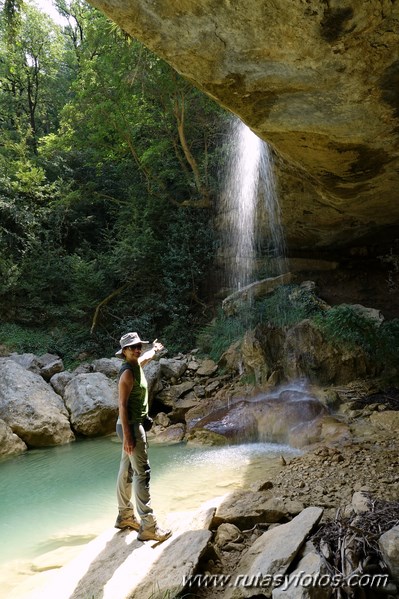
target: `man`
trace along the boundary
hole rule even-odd
[[[171,536],[172,531],[161,529],[158,525],[151,506],[149,483],[150,479],[150,465],[148,460],[147,441],[144,425],[148,417],[148,393],[147,382],[142,367],[154,357],[157,351],[163,350],[163,345],[155,340],[152,349],[141,355],[142,345],[148,341],[142,341],[136,332],[131,332],[122,336],[120,340],[120,350],[116,351],[116,356],[125,358],[119,373],[118,393],[119,409],[119,416],[116,427],[116,431],[123,443],[121,459],[117,482],[117,495],[119,512],[115,525],[119,529],[131,528],[138,531],[137,539],[143,541],[150,540],[163,541]],[[141,523],[135,518],[133,506],[131,502],[132,486],[137,510]]]

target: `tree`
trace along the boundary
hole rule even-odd
[[[11,41],[6,35],[6,27],[4,19],[2,20],[0,41],[3,58],[0,64],[0,81],[1,85],[0,104],[3,121],[2,125],[7,130],[11,139],[19,141],[22,137],[29,138],[33,151],[36,152],[38,139],[43,135],[56,129],[59,110],[63,104],[62,67],[63,63],[64,43],[59,27],[54,24],[48,16],[44,15],[33,6],[27,4],[21,16],[21,22],[16,36]]]
[[[52,39],[44,19],[41,28],[30,31],[23,14],[20,33],[15,38],[12,52],[0,68],[8,78],[6,87],[0,90],[0,100],[7,116],[3,124],[5,142],[0,152],[0,212],[5,224],[0,244],[8,257],[2,271],[10,273],[0,290],[0,304],[8,307],[6,318],[27,326],[34,325],[53,330],[62,321],[64,333],[79,338],[91,328],[95,347],[100,348],[103,339],[116,339],[125,327],[157,336],[163,332],[182,346],[182,329],[186,348],[192,343],[206,303],[205,281],[213,250],[213,198],[217,189],[218,154],[226,115],[217,106],[136,41],[128,38],[101,14],[81,0],[58,0],[59,9],[69,22],[62,31],[50,24],[58,42],[52,50],[47,48],[44,32]]]

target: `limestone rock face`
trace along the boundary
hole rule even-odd
[[[383,230],[385,242],[395,237],[399,220],[397,193],[399,181],[399,156],[397,150],[399,135],[399,3],[388,0],[318,0],[297,2],[254,0],[180,0],[152,0],[89,0],[92,4],[168,62],[180,73],[226,108],[237,115],[274,148],[277,155],[278,176],[286,236],[289,246],[306,248],[344,246],[357,241],[364,243],[380,240]]]
[[[357,376],[361,377],[373,372],[373,360],[367,356],[366,352],[360,347],[340,349],[327,341],[311,320],[303,320],[288,331],[285,341],[282,360],[285,375],[290,379],[305,377],[312,382],[316,380],[327,384],[333,381],[340,383],[353,379]]]
[[[117,383],[109,379],[102,373],[89,373],[78,375],[71,380],[65,388],[64,399],[70,413],[71,424],[78,433],[87,436],[95,436],[108,434],[114,431],[118,410],[118,402]]]
[[[161,373],[164,377],[169,379],[173,378],[177,379],[184,373],[187,368],[187,364],[182,360],[174,359],[160,358],[159,362],[161,369]]]
[[[74,436],[69,424],[68,413],[62,400],[44,380],[41,376],[29,371],[14,361],[6,358],[0,358],[0,416],[9,426],[28,446],[35,447],[49,446],[67,443],[74,440]]]

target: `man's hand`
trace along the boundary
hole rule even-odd
[[[124,437],[124,450],[127,454],[131,455],[133,452],[135,448],[135,443],[131,437],[129,438]]]
[[[164,347],[163,344],[157,341],[159,340],[155,339],[153,342],[153,348],[155,352],[160,351],[165,348]]]

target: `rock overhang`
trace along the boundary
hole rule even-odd
[[[327,3],[321,0],[307,0],[288,4],[283,0],[236,0],[151,0],[91,0],[92,4],[104,12],[127,32],[141,41],[195,85],[240,118],[271,146],[275,154],[283,222],[289,249],[343,248],[361,244],[390,244],[399,234],[399,97],[399,5],[391,0],[332,0]]]

